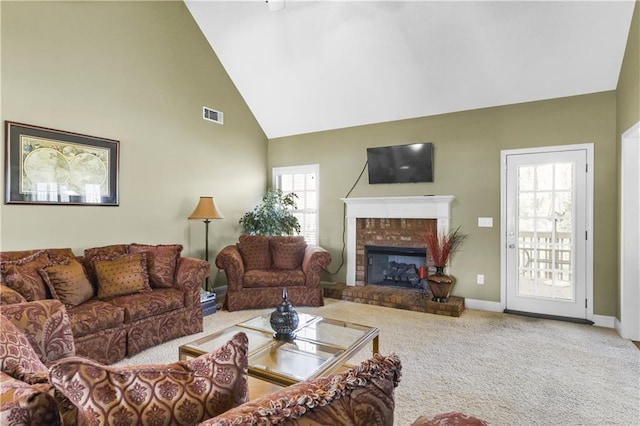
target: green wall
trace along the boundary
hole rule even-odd
[[[499,266],[500,151],[506,149],[594,142],[595,146],[595,222],[594,285],[596,314],[615,315],[617,310],[617,247],[619,135],[638,120],[638,5],[636,10],[617,91],[399,121],[277,139],[268,141],[182,2],[1,2],[1,119],[120,140],[120,207],[0,205],[0,250],[61,246],[80,252],[87,247],[123,242],[182,243],[188,255],[203,256],[204,224],[186,220],[201,195],[212,195],[227,219],[211,223],[210,253],[237,240],[240,216],[255,205],[266,187],[270,167],[319,163],[321,195],[320,243],[333,253],[332,271],[338,268],[342,246],[343,203],[339,199],[348,193],[366,162],[366,147],[428,141],[435,143],[435,182],[428,184],[368,185],[365,173],[350,196],[373,196],[454,194],[453,226],[460,225],[471,237],[451,266],[458,279],[454,293],[469,298],[496,301],[500,299]],[[225,112],[224,127],[200,119],[203,104]],[[477,228],[477,216],[494,217],[494,228]],[[345,268],[336,275],[323,277],[330,281],[344,281]],[[475,285],[475,274],[485,274],[485,286]]]
[[[70,247],[77,253],[88,247],[117,243],[182,243],[186,254],[202,258],[204,250],[204,223],[186,220],[202,194],[214,196],[218,206],[228,219],[212,222],[210,244],[211,261],[221,246],[237,241],[239,232],[238,218],[258,201],[266,186],[267,139],[190,14],[183,2],[1,2],[2,67],[2,119],[120,140],[120,207],[1,205],[1,250],[52,247]],[[225,112],[224,126],[204,121],[201,117],[205,105]]]
[[[452,208],[452,226],[460,226],[470,237],[454,260],[451,272],[458,278],[453,293],[468,298],[492,301],[500,301],[500,151],[508,149],[586,143],[595,143],[595,194],[594,313],[602,315],[614,315],[616,311],[616,255],[617,251],[616,148],[615,91],[595,94],[462,112],[275,139],[269,141],[268,167],[316,163],[320,164],[320,244],[331,251],[334,259],[329,269],[334,272],[340,263],[342,246],[343,206],[341,201],[355,182],[365,163],[367,147],[419,142],[434,142],[434,183],[370,185],[365,172],[350,197],[418,195],[431,194],[456,196]],[[477,217],[494,217],[494,228],[477,228]],[[336,275],[323,277],[328,281],[345,282],[345,266]],[[476,285],[476,274],[485,274],[485,285]]]

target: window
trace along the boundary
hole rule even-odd
[[[319,164],[308,165],[284,167],[277,167],[272,169],[273,181],[273,185],[274,189],[279,189],[286,193],[294,192],[297,196],[296,203],[297,207],[293,212],[294,216],[298,218],[301,229],[301,233],[308,244],[318,244],[318,201],[319,195],[318,184]]]

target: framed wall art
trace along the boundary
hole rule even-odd
[[[5,204],[88,205],[118,206],[119,141],[13,122],[5,121],[6,150],[5,155]]]

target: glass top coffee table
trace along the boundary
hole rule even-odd
[[[179,359],[184,361],[188,357],[196,357],[212,351],[224,344],[239,332],[244,332],[249,339],[248,362],[248,375],[282,386],[286,386],[302,381],[328,375],[340,369],[353,356],[372,341],[374,355],[379,349],[378,344],[379,332],[377,328],[307,314],[299,313],[299,323],[294,341],[277,340],[273,338],[273,330],[270,325],[270,312],[186,344],[179,347]]]

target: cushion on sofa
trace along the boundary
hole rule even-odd
[[[393,426],[394,398],[394,388],[398,385],[401,375],[401,362],[395,353],[386,357],[376,354],[374,357],[345,372],[328,377],[299,383],[254,400],[228,411],[217,417],[203,422],[202,425],[219,425],[262,425],[282,423],[286,424],[321,425],[347,425],[368,426],[372,425]]]
[[[301,267],[305,251],[307,244],[302,236],[276,236],[270,238],[270,249],[272,257],[272,267],[276,269],[295,269]]]
[[[128,253],[146,253],[147,257],[147,262],[150,284],[152,288],[172,288],[175,284],[175,273],[178,261],[182,252],[183,246],[178,244],[170,245],[151,245],[139,244],[133,243],[128,248]]]
[[[3,284],[19,293],[28,301],[42,300],[47,298],[46,286],[38,271],[43,268],[51,264],[49,256],[45,250],[41,250],[21,259],[0,262],[0,274]]]
[[[93,262],[97,280],[98,288],[98,299],[104,300],[119,296],[143,292],[151,291],[147,269],[146,253],[137,253],[124,255],[110,260],[103,260],[99,257],[95,258]]]
[[[247,288],[266,287],[280,287],[301,286],[305,285],[306,277],[302,270],[290,270],[272,269],[270,270],[253,270],[245,273],[243,277],[243,287]]]
[[[149,317],[159,315],[174,310],[184,308],[184,291],[180,289],[170,288],[165,289],[159,288],[151,292],[134,294],[116,297],[109,300],[109,303],[122,308],[125,314],[124,321],[128,323]]]
[[[65,306],[70,307],[76,306],[89,300],[94,296],[94,290],[85,273],[83,265],[75,259],[69,260],[67,264],[53,265],[48,266],[40,270],[40,274],[47,285],[51,293],[53,298],[60,300]]]
[[[90,248],[84,250],[83,261],[87,270],[90,279],[92,283],[96,284],[96,278],[94,266],[94,261],[97,257],[103,260],[118,258],[117,257],[127,254],[127,245],[120,244]]]
[[[25,380],[32,373],[47,372],[47,367],[43,364],[27,338],[9,319],[0,314],[0,370],[19,380]]]
[[[9,305],[13,304],[26,302],[26,300],[21,294],[7,286],[0,283],[0,305]]]
[[[272,264],[271,254],[269,248],[269,237],[260,235],[248,235],[244,234],[239,237],[239,241],[237,244],[238,249],[242,257],[245,271],[255,270],[270,269]]]
[[[124,321],[124,308],[116,306],[108,302],[92,299],[82,304],[67,310],[74,338],[78,338],[100,331],[123,326]]]
[[[51,368],[49,378],[52,385],[66,396],[78,409],[78,421],[90,424],[159,424],[193,425],[200,421],[222,413],[245,402],[248,394],[247,383],[247,362],[248,340],[244,333],[238,333],[226,344],[214,351],[191,360],[164,365],[147,365],[123,367],[112,367],[104,366],[87,359],[76,357],[60,361]]]

